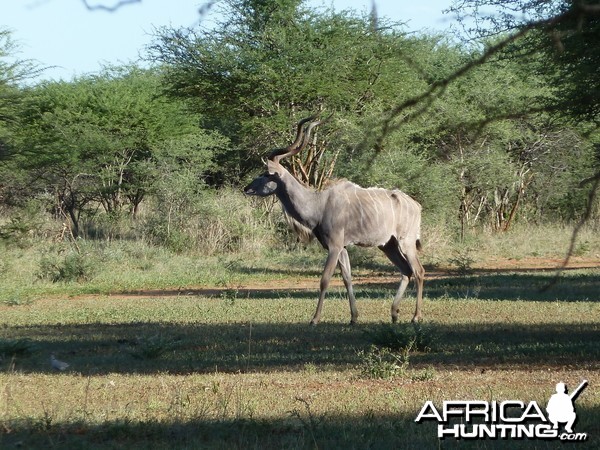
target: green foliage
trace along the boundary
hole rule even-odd
[[[179,195],[172,193],[170,198],[163,197],[161,192],[157,198],[161,202],[154,212],[146,217],[143,231],[154,243],[165,246],[176,252],[191,251],[209,255],[233,252],[259,251],[267,247],[273,236],[272,228],[261,220],[262,210],[247,200],[241,192],[226,187],[218,191],[205,190],[198,192],[191,192],[183,185],[171,185],[170,189],[176,189]]]
[[[369,341],[375,346],[389,349],[393,351],[401,351],[405,352],[416,351],[423,352],[436,351],[439,344],[439,337],[435,331],[429,326],[421,324],[380,324],[378,326],[366,329],[364,333]]]
[[[23,104],[24,96],[24,90],[19,88],[19,84],[24,82],[41,72],[37,65],[33,61],[18,59],[19,45],[13,40],[11,31],[4,28],[0,28],[0,160],[5,156],[6,146],[10,145],[11,134],[15,129],[16,122]]]
[[[474,34],[480,36],[488,36],[515,30],[526,25],[532,29],[523,38],[511,44],[511,57],[520,59],[521,66],[528,73],[541,74],[547,81],[546,85],[548,93],[544,98],[544,107],[554,113],[581,120],[597,121],[600,113],[600,91],[594,87],[600,84],[599,74],[597,68],[600,64],[599,37],[600,22],[596,9],[597,1],[587,1],[556,0],[543,2],[535,0],[462,0],[456,2],[452,9],[459,15],[460,20],[476,17],[476,27],[470,30]],[[517,10],[523,14],[513,14]]]
[[[18,84],[36,69],[27,61],[5,64],[3,58],[15,52],[9,33],[0,31],[0,208],[0,240],[25,247],[33,237],[110,239],[139,237],[177,252],[200,251],[208,254],[234,252],[260,245],[280,224],[272,222],[259,233],[255,226],[266,210],[239,197],[224,195],[255,175],[269,149],[288,144],[297,119],[314,112],[335,112],[330,122],[318,129],[307,150],[290,161],[291,171],[303,181],[320,189],[328,176],[343,177],[366,186],[376,185],[404,190],[423,205],[424,223],[439,224],[464,239],[474,227],[506,231],[519,223],[576,220],[587,207],[589,186],[579,184],[598,172],[597,93],[588,86],[596,86],[596,17],[581,15],[577,5],[559,1],[544,6],[525,1],[532,19],[567,13],[560,22],[522,38],[448,82],[429,100],[415,103],[410,100],[471,64],[503,37],[486,37],[473,46],[457,42],[445,35],[403,34],[401,25],[351,12],[309,8],[304,1],[226,0],[221,21],[212,29],[159,29],[146,57],[157,64],[151,69],[128,66],[106,68],[99,74],[23,87]],[[465,11],[482,5],[511,6],[496,0],[464,0]],[[564,51],[557,53],[546,32],[558,37]],[[514,17],[502,15],[496,25],[515,26]],[[37,218],[25,212],[33,200],[37,205]],[[39,231],[48,216],[52,226]]]
[[[468,246],[464,246],[455,250],[452,257],[447,261],[450,265],[457,274],[461,276],[467,276],[473,274],[473,263],[475,262],[474,255],[474,249]]]
[[[439,346],[439,336],[431,327],[420,324],[380,324],[380,325],[368,328],[362,332],[371,345],[367,350],[359,351],[358,355],[361,360],[361,374],[367,378],[388,379],[400,376],[406,376],[410,358],[411,352],[425,352],[436,351]],[[428,369],[412,375],[413,380],[427,381],[433,378],[435,374],[433,370]]]
[[[16,216],[10,218],[9,222],[5,224],[0,226],[0,239],[6,243],[21,245],[26,238],[30,228],[21,216]]]
[[[361,373],[363,377],[377,379],[391,379],[405,374],[409,364],[409,356],[410,348],[403,349],[402,353],[398,354],[386,347],[379,347],[373,344],[367,351],[358,351],[358,356],[361,360]]]
[[[285,9],[277,2],[260,3],[242,0],[232,0],[225,3],[227,19],[210,30],[160,29],[148,57],[164,65],[165,82],[170,94],[189,100],[210,125],[229,137],[240,149],[237,159],[233,154],[228,161],[219,161],[225,170],[235,167],[248,171],[248,162],[258,163],[257,156],[289,139],[294,119],[323,108],[353,115],[362,113],[370,104],[408,96],[412,90],[397,89],[399,74],[406,85],[418,83],[417,71],[410,69],[410,57],[404,56],[417,50],[410,39],[404,38],[397,25],[381,19],[377,30],[373,28],[368,17],[326,10],[319,13],[305,8],[298,2],[290,2]],[[249,161],[245,154],[246,150],[254,157]]]
[[[545,72],[553,79],[554,91],[557,101],[552,108],[572,116],[593,121],[600,117],[600,75],[598,69],[600,65],[600,19],[597,15],[588,15],[579,10],[579,3],[562,1],[566,8],[570,8],[570,15],[556,25],[552,31],[555,36],[561,36],[558,44],[547,36],[541,36],[541,45],[545,52],[548,60],[553,62],[552,69]],[[598,2],[589,2],[596,6]]]
[[[173,342],[166,337],[160,334],[157,334],[152,336],[139,338],[135,344],[131,353],[134,358],[143,359],[154,359],[159,357],[168,351],[173,348]]]
[[[71,82],[44,83],[33,89],[28,98],[28,104],[22,115],[22,128],[8,164],[23,175],[14,179],[13,189],[20,189],[27,183],[29,196],[39,196],[43,192],[53,193],[47,208],[54,209],[63,220],[70,222],[73,234],[79,236],[81,216],[90,216],[100,205],[107,214],[118,214],[127,210],[136,214],[143,199],[157,189],[158,180],[168,183],[168,176],[176,173],[181,177],[180,167],[187,164],[189,169],[184,173],[191,181],[201,185],[208,176],[214,152],[224,148],[224,141],[213,133],[205,133],[198,127],[199,117],[190,113],[181,102],[173,101],[160,96],[159,76],[155,73],[131,67],[107,68],[103,74],[84,77]]]
[[[47,237],[46,220],[44,213],[43,202],[33,200],[26,203],[20,207],[16,208],[7,208],[5,211],[5,217],[4,221],[0,220],[0,243],[10,246],[15,246],[23,248],[30,246],[35,240],[35,238],[43,237]]]
[[[73,250],[67,250],[65,254],[48,253],[41,258],[39,265],[38,278],[51,281],[54,283],[63,282],[81,282],[88,281],[92,276],[94,269],[94,262],[89,256]]]

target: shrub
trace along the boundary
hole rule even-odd
[[[409,364],[410,353],[414,351],[421,351],[426,352],[431,351],[436,347],[437,337],[432,330],[420,324],[408,324],[402,325],[382,324],[377,327],[368,329],[364,331],[371,343],[369,350],[358,352],[361,360],[361,372],[363,376],[370,378],[379,378],[386,379],[405,375]],[[412,376],[414,380],[425,381],[434,378],[434,373],[429,370]]]
[[[131,351],[131,355],[135,358],[140,359],[155,359],[167,352],[173,349],[174,345],[172,341],[161,334],[157,334],[149,337],[140,338],[136,343],[137,347]]]
[[[363,377],[375,379],[388,379],[404,375],[409,364],[409,348],[398,354],[385,347],[379,347],[375,345],[371,345],[367,351],[359,351],[358,355],[361,360],[361,373]]]
[[[10,244],[20,245],[25,239],[31,227],[20,217],[13,217],[7,223],[0,226],[0,240]]]
[[[158,245],[165,246],[175,252],[194,251],[206,255],[239,252],[255,253],[267,247],[275,234],[274,229],[263,217],[264,213],[260,203],[253,202],[234,189],[224,188],[218,191],[204,190],[185,204],[157,205],[146,219],[144,230],[150,241]]]
[[[410,351],[418,351],[427,352],[435,350],[437,346],[438,338],[436,334],[430,327],[420,324],[382,324],[373,328],[369,328],[364,331],[371,343],[376,346],[385,348],[396,351],[401,350],[410,349]]]
[[[22,357],[29,356],[36,351],[36,346],[33,342],[28,339],[22,338],[18,339],[0,339],[0,355],[4,356],[9,358],[18,356]]]
[[[456,249],[454,252],[453,257],[448,259],[449,265],[455,269],[453,271],[456,275],[466,277],[473,274],[473,263],[476,261],[473,257],[473,250],[468,247],[464,247],[466,248]]]
[[[38,273],[38,278],[52,281],[53,283],[62,282],[79,282],[88,281],[92,275],[94,265],[89,256],[73,251],[69,251],[65,256],[48,254],[43,256],[40,261]]]

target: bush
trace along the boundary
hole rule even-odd
[[[459,276],[465,277],[469,276],[473,274],[473,263],[475,262],[475,258],[473,257],[474,251],[471,247],[464,247],[457,249],[453,252],[453,257],[449,258],[448,262],[453,269],[453,273]]]
[[[173,342],[161,334],[158,334],[153,336],[140,338],[136,343],[137,347],[131,351],[131,355],[135,358],[140,359],[155,359],[174,348]]]
[[[433,351],[437,348],[438,338],[436,334],[431,328],[421,324],[382,324],[373,328],[369,328],[364,331],[371,343],[376,346],[386,348],[395,351],[404,350],[428,352]]]
[[[2,208],[0,203],[0,243],[10,246],[21,248],[28,248],[35,244],[36,240],[40,238],[45,239],[57,236],[61,227],[61,223],[53,219],[47,212],[47,203],[44,198],[28,200],[24,205],[17,207]]]
[[[263,219],[264,211],[260,204],[255,203],[236,190],[229,188],[224,188],[217,191],[206,190],[191,198],[185,204],[157,205],[147,217],[144,226],[144,233],[150,241],[158,245],[165,246],[178,253],[192,251],[207,255],[238,252],[248,252],[253,253],[266,249],[275,235],[274,227],[269,225],[268,221]]]
[[[407,375],[410,353],[416,351],[428,352],[436,348],[438,339],[434,332],[420,324],[393,325],[389,324],[382,324],[375,328],[370,328],[364,331],[371,342],[369,349],[358,353],[361,360],[361,372],[364,377],[386,379]],[[427,381],[433,378],[435,374],[433,370],[428,369],[420,373],[413,374],[412,379],[416,381]]]
[[[64,255],[52,255],[48,254],[43,256],[40,261],[38,275],[39,279],[49,280],[55,283],[60,282],[79,282],[88,281],[92,275],[94,265],[89,256],[74,251],[70,251]]]
[[[31,340],[24,338],[18,339],[0,339],[0,355],[4,357],[10,358],[19,356],[20,357],[24,357],[29,356],[37,350],[37,346]]]
[[[361,373],[363,377],[375,379],[389,379],[404,375],[409,364],[409,353],[410,349],[406,349],[398,355],[385,347],[380,348],[375,345],[371,345],[367,351],[359,351],[358,355],[361,360]]]
[[[0,240],[1,240],[9,244],[21,245],[21,244],[26,238],[31,227],[20,217],[14,217],[9,220],[9,222],[0,226]]]

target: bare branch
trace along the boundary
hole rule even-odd
[[[522,26],[514,33],[508,36],[486,50],[477,58],[463,66],[445,78],[435,82],[424,92],[405,101],[391,110],[382,122],[382,128],[375,145],[375,150],[378,154],[382,149],[384,138],[390,133],[398,129],[400,125],[419,116],[429,109],[434,100],[442,95],[450,84],[485,63],[492,57],[534,29],[548,29],[566,20],[586,15],[595,16],[600,16],[600,5],[578,5],[561,14],[545,19],[527,23]],[[395,123],[393,121],[402,114],[406,114],[401,120]],[[413,111],[408,111],[414,107],[419,107]]]
[[[590,218],[593,211],[596,197],[600,184],[600,171],[597,174],[584,180],[580,184],[581,187],[591,182],[593,183],[592,187],[588,195],[588,202],[586,208],[582,217],[576,225],[573,231],[567,253],[562,263],[557,269],[556,273],[552,280],[545,286],[540,289],[541,292],[545,292],[557,283],[562,273],[566,269],[574,250],[578,235],[584,225]]]
[[[93,4],[95,5],[90,4],[89,0],[82,0],[85,7],[90,11],[99,11],[114,12],[126,5],[138,3],[142,3],[142,0],[121,0],[117,1],[114,5],[110,6],[105,5],[101,4]]]

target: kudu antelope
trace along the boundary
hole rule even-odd
[[[279,163],[282,159],[299,153],[308,143],[312,129],[324,121],[314,121],[314,116],[300,121],[297,126],[297,134],[294,142],[285,148],[272,151],[267,160],[267,172],[254,179],[245,189],[246,194],[264,197],[275,194],[281,202],[285,213],[312,232],[328,253],[321,280],[319,300],[311,324],[315,325],[320,321],[325,294],[336,266],[339,265],[350,303],[351,325],[357,322],[358,312],[352,286],[350,261],[346,247],[352,244],[371,247],[376,245],[401,271],[401,280],[391,308],[392,322],[397,322],[400,301],[411,277],[415,278],[417,297],[413,323],[421,319],[422,292],[425,271],[419,260],[417,252],[420,248],[421,205],[402,191],[377,188],[366,189],[348,181],[339,181],[323,191],[317,191],[307,188]]]

